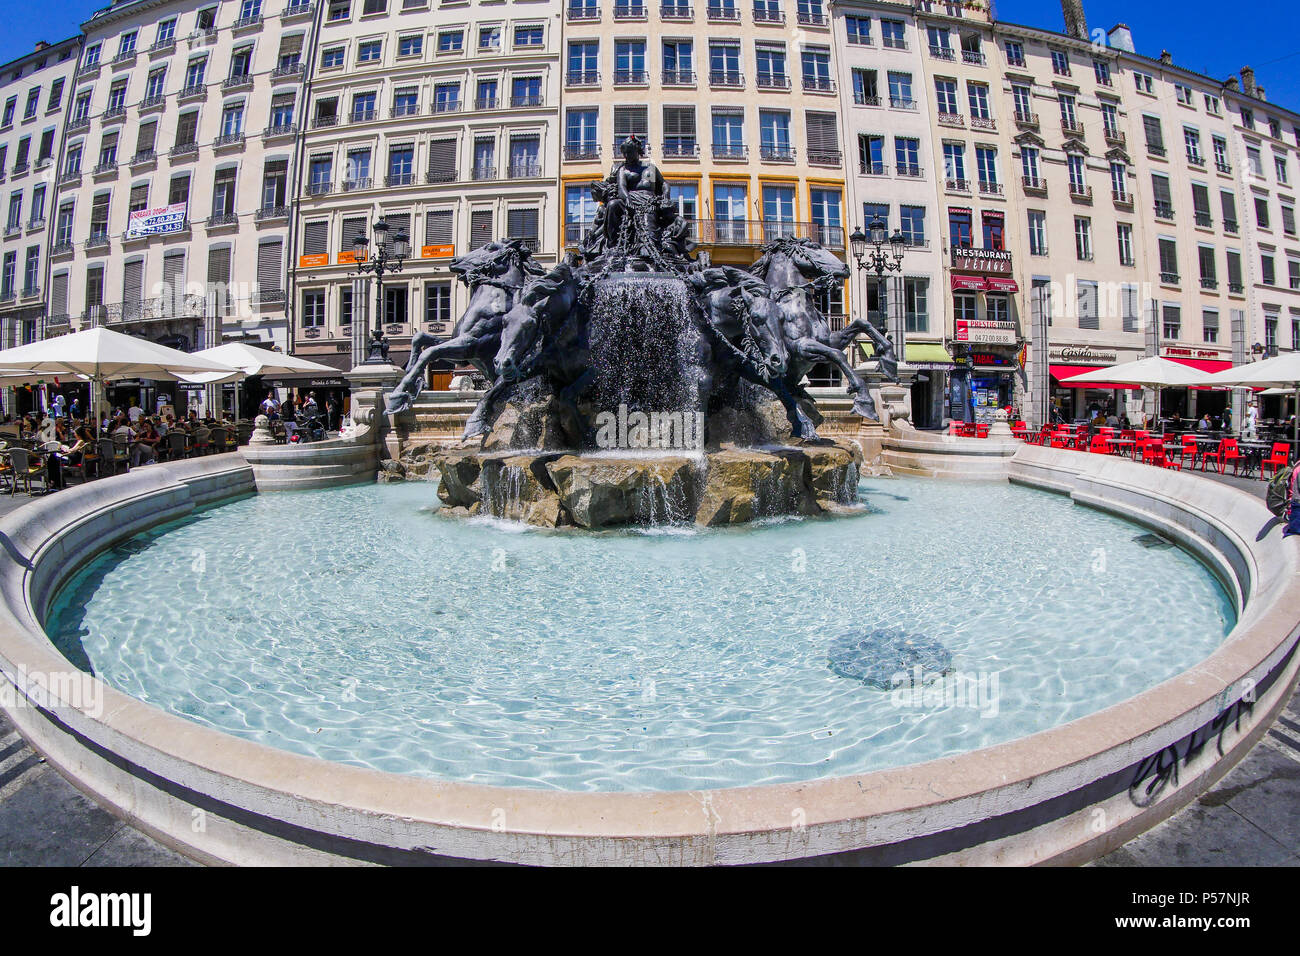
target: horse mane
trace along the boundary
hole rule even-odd
[[[759,276],[735,267],[723,265],[711,267],[688,277],[693,285],[703,286],[702,291],[707,294],[721,290],[729,290],[735,293],[743,291],[756,296],[765,296],[770,294],[769,288]]]
[[[561,262],[548,273],[538,265],[538,274],[524,288],[519,302],[534,308],[560,291],[574,277],[573,268],[566,262]]]
[[[809,261],[810,257],[804,254],[803,250],[818,243],[808,237],[798,236],[781,236],[764,244],[760,250],[760,257],[753,265],[750,271],[759,278],[766,279],[773,257],[779,254],[783,254],[791,258]]]

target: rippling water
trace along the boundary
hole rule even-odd
[[[500,785],[579,790],[684,789],[798,781],[920,762],[1010,740],[1084,716],[1154,686],[1214,652],[1235,620],[1231,602],[1213,576],[1187,552],[1139,544],[1143,529],[1053,495],[1008,485],[905,480],[864,480],[860,491],[871,512],[853,518],[780,522],[743,530],[598,535],[539,532],[487,520],[459,522],[438,518],[432,483],[262,495],[219,507],[186,522],[154,530],[102,556],[69,583],[52,608],[47,630],[68,657],[127,694],[202,724],[285,750],[383,770]],[[957,674],[915,692],[881,690],[832,671],[827,655],[850,634],[901,628],[946,647]]]

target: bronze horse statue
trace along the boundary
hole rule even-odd
[[[449,339],[440,343],[436,337],[422,332],[413,337],[411,354],[404,378],[387,397],[387,412],[396,413],[409,409],[418,397],[424,382],[425,370],[432,361],[447,360],[470,363],[491,382],[496,380],[494,360],[499,349],[503,317],[516,303],[529,280],[545,274],[545,270],[533,260],[522,239],[490,242],[451,261],[450,268],[470,291],[470,301]]]

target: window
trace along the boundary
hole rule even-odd
[[[233,215],[235,211],[235,202],[236,170],[232,168],[218,170],[214,177],[212,208],[213,215]]]
[[[1221,203],[1223,214],[1223,226],[1226,233],[1237,233],[1239,228],[1234,192],[1223,190],[1221,194]]]
[[[1202,321],[1203,333],[1203,341],[1208,344],[1213,344],[1218,342],[1219,329],[1219,314],[1217,310],[1203,309]]]
[[[782,110],[761,110],[759,114],[760,136],[760,147],[763,159],[793,159],[790,136],[790,113]]]
[[[1143,122],[1148,152],[1153,155],[1164,156],[1166,151],[1165,149],[1161,122],[1159,118],[1151,115],[1143,115]]]
[[[895,137],[895,153],[897,175],[918,178],[922,175],[919,156],[920,150],[920,139],[908,137]]]
[[[1040,153],[1037,147],[1023,146],[1021,150],[1022,173],[1025,186],[1032,188],[1040,187],[1044,184],[1040,179]]]
[[[1067,132],[1078,132],[1082,129],[1077,122],[1076,101],[1072,95],[1064,94],[1059,94],[1058,99],[1060,111],[1062,128]]]
[[[620,40],[615,42],[615,75],[614,82],[620,84],[642,84],[648,82],[648,75],[646,70],[645,47],[645,40]]]
[[[326,18],[328,22],[335,22],[350,19],[350,0],[329,0]]]
[[[1117,228],[1118,252],[1121,265],[1130,267],[1135,265],[1133,238],[1133,225],[1125,223],[1118,223]]]
[[[1212,214],[1210,208],[1210,198],[1208,189],[1205,185],[1194,183],[1192,187],[1194,215],[1196,225],[1203,228],[1211,228],[1213,224]]]
[[[1005,53],[1008,64],[1014,66],[1025,66],[1025,60],[1023,44],[1018,41],[1007,41],[1005,44]]]
[[[870,17],[846,16],[845,21],[847,32],[847,42],[852,45],[871,45],[871,21]]]
[[[1277,285],[1276,276],[1276,264],[1275,256],[1269,253],[1263,253],[1261,256],[1261,280],[1264,285],[1273,286]]]
[[[1184,132],[1185,146],[1187,159],[1190,164],[1199,166],[1204,165],[1204,159],[1201,153],[1201,143],[1199,131],[1189,127],[1185,127]]]
[[[1202,288],[1211,290],[1217,288],[1217,274],[1215,260],[1215,250],[1213,246],[1199,245],[1198,250],[1198,263],[1200,275],[1200,284]]]
[[[983,235],[983,244],[982,248],[990,250],[1005,251],[1005,215],[1000,211],[985,210],[982,215]]]
[[[1069,76],[1071,72],[1068,53],[1062,50],[1052,49],[1051,56],[1053,71],[1058,75]]]
[[[695,156],[697,149],[695,108],[691,106],[664,106],[663,111],[663,151],[665,156]],[[714,120],[714,137],[715,151],[720,142],[717,116]],[[741,135],[738,130],[736,137],[737,147],[741,142]],[[595,134],[593,129],[592,136],[594,141]]]
[[[903,279],[905,321],[905,333],[929,333],[928,313],[928,294],[929,280],[925,278],[908,278]]]
[[[967,88],[971,119],[991,120],[991,115],[989,104],[989,89],[986,83],[967,82]]]
[[[975,150],[980,189],[986,192],[1000,192],[997,161],[997,150],[990,147],[977,146]]]
[[[376,63],[380,61],[382,57],[382,41],[376,40],[362,42],[358,44],[358,63],[362,64],[367,63]]]
[[[391,186],[400,185],[409,185],[414,182],[413,162],[414,158],[414,146],[410,144],[390,145],[388,169],[386,184]]]
[[[371,175],[371,150],[367,148],[349,150],[347,154],[345,176],[344,189],[369,188],[372,182]]]
[[[1129,199],[1127,184],[1127,168],[1124,163],[1117,161],[1112,161],[1110,165],[1113,197],[1116,201],[1125,202]]]
[[[1089,217],[1075,217],[1076,258],[1080,261],[1091,261],[1093,257],[1091,222]]]
[[[55,235],[55,246],[71,245],[74,216],[74,207],[72,203],[64,203],[59,209],[56,222]]]
[[[949,212],[950,240],[951,245],[958,248],[973,248],[973,228],[971,210],[964,208],[950,207]]]
[[[808,161],[815,164],[836,165],[840,164],[840,156],[835,114],[809,111],[805,115],[806,132],[808,149]]]
[[[879,106],[880,102],[877,75],[875,70],[860,69],[856,68],[852,70],[854,103],[860,105]]]
[[[501,38],[500,27],[496,25],[480,27],[478,35],[478,47],[479,51],[499,51],[501,44]]]
[[[496,175],[495,162],[495,138],[484,137],[475,139],[473,157],[473,176],[475,180],[487,180],[494,179]]]
[[[1098,284],[1094,281],[1076,280],[1076,290],[1078,306],[1078,321],[1080,329],[1099,330],[1098,293]]]
[[[302,298],[301,323],[304,328],[322,328],[325,324],[325,300],[326,296],[324,290],[304,290]]]
[[[962,321],[976,321],[978,316],[977,297],[969,294],[956,294],[954,298],[954,318]]]
[[[1242,274],[1241,252],[1229,249],[1226,254],[1227,273],[1230,292],[1240,294],[1244,289]]]
[[[1022,84],[1013,84],[1012,88],[1014,109],[1017,120],[1024,121],[1032,121],[1033,114],[1032,103],[1032,92],[1031,88]]]
[[[900,230],[910,246],[922,246],[926,245],[925,212],[925,207],[902,205],[900,209]]]
[[[1216,116],[1221,115],[1221,105],[1219,97],[1206,93],[1204,96],[1204,101],[1207,113]]]
[[[801,54],[803,84],[805,89],[824,91],[830,91],[834,89],[833,83],[830,76],[830,56],[829,51],[822,48],[805,48]]]
[[[188,90],[199,88],[204,85],[206,65],[206,57],[199,57],[189,61],[187,68],[185,84],[185,89]]]
[[[243,102],[227,105],[223,111],[222,118],[222,137],[231,137],[238,136],[242,131],[242,125],[244,114]]]
[[[1170,285],[1177,285],[1180,280],[1176,241],[1169,238],[1158,238],[1160,274],[1161,282]]]
[[[1297,235],[1296,215],[1294,206],[1284,203],[1280,206],[1281,210],[1282,229],[1285,234],[1293,237]]]
[[[440,139],[429,142],[429,162],[426,181],[430,183],[437,183],[454,182],[458,176],[457,151],[458,143],[457,139]]]
[[[38,110],[40,93],[40,87],[34,87],[28,91],[24,114],[24,120],[34,118]]]
[[[1287,158],[1283,155],[1277,155],[1275,158],[1275,166],[1276,176],[1278,183],[1284,185],[1288,184],[1289,178],[1289,170]]]
[[[912,74],[889,71],[888,77],[891,107],[902,109],[915,109],[915,103],[913,97]]]
[[[1181,310],[1179,306],[1170,304],[1163,304],[1162,311],[1163,338],[1169,340],[1178,340],[1181,336]]]
[[[463,51],[463,30],[446,30],[438,33],[437,40],[437,52],[441,54],[456,53]]]
[[[1156,217],[1161,219],[1170,220],[1174,219],[1174,212],[1169,177],[1159,174],[1152,174],[1153,189],[1155,212]]]
[[[1150,95],[1154,95],[1154,78],[1150,75],[1135,70],[1133,73],[1136,91]]]
[[[515,48],[530,48],[541,47],[544,41],[543,34],[543,27],[539,25],[515,26],[513,43]]]
[[[425,283],[425,322],[430,326],[445,327],[454,320],[452,313],[452,287],[450,281],[433,281]]]
[[[713,155],[718,158],[744,158],[745,148],[743,141],[744,127],[743,111],[731,108],[714,108],[712,114]]]
[[[757,82],[760,87],[773,88],[785,88],[789,86],[786,65],[786,54],[783,44],[763,44],[756,44],[755,54]],[[858,71],[854,71],[855,81],[855,102],[860,102],[856,95],[858,88]]]
[[[395,89],[394,94],[392,111],[394,116],[403,116],[416,115],[418,111],[418,89],[414,87],[404,87]]]
[[[815,240],[827,246],[842,248],[844,246],[841,210],[841,194],[839,189],[810,189],[810,201]]]
[[[420,35],[412,35],[399,38],[398,57],[418,57],[422,55],[423,49],[423,37]]]
[[[1184,85],[1175,83],[1174,85],[1177,102],[1181,105],[1194,108],[1194,91]]]
[[[1110,64],[1102,60],[1094,59],[1093,63],[1095,76],[1097,83],[1108,87],[1112,85]]]
[[[345,60],[345,51],[343,47],[335,47],[323,50],[321,58],[321,69],[327,69],[340,68],[344,66]]]
[[[1248,146],[1247,151],[1248,167],[1251,175],[1257,178],[1263,178],[1264,176],[1261,151],[1257,148]]]
[[[1228,158],[1227,145],[1227,141],[1222,137],[1217,135],[1212,137],[1212,146],[1215,163],[1217,169],[1222,172],[1231,172],[1231,166]]]
[[[1067,155],[1067,161],[1069,181],[1069,189],[1072,195],[1079,196],[1088,196],[1088,191],[1086,169],[1086,158],[1081,155],[1072,153]]]
[[[937,112],[942,116],[953,116],[959,113],[957,102],[957,86],[955,81],[938,77],[935,82],[936,102]]]
[[[965,169],[965,159],[964,144],[958,143],[943,143],[944,153],[946,188],[962,190],[968,188]]]
[[[513,77],[511,87],[511,107],[533,107],[542,105],[541,78],[536,76],[528,77]]]
[[[713,207],[715,219],[715,230],[720,241],[736,242],[746,240],[747,199],[746,188],[743,184],[715,183],[713,187]]]
[[[510,136],[510,174],[512,178],[533,177],[541,175],[540,149],[540,138],[535,135]]]
[[[598,109],[569,109],[566,114],[566,128],[565,149],[572,159],[598,152]]]
[[[882,44],[885,48],[896,49],[906,49],[905,28],[905,23],[901,21],[882,18],[880,24]]]
[[[1109,139],[1121,139],[1119,127],[1118,112],[1116,106],[1110,103],[1102,102],[1100,105],[1103,121],[1104,135]]]
[[[1264,197],[1258,196],[1254,198],[1254,202],[1257,224],[1260,229],[1267,230],[1270,228],[1268,199]]]
[[[52,83],[47,103],[47,111],[55,111],[60,107],[64,88],[64,78],[58,78]]]

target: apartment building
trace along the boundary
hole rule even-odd
[[[83,23],[84,48],[71,90],[65,141],[60,158],[51,255],[51,322],[67,317],[74,328],[106,325],[186,350],[236,339],[289,349],[285,280],[298,117],[306,79],[304,52],[311,40],[316,8],[296,0],[247,0],[241,2],[123,0]]]
[[[847,183],[849,225],[866,227],[877,218],[885,222],[890,235],[899,230],[907,240],[901,272],[881,281],[865,272],[854,276],[853,291],[864,315],[884,325],[901,353],[901,380],[911,389],[912,421],[919,427],[938,426],[946,413],[947,375],[953,368],[952,356],[945,348],[948,330],[948,297],[945,291],[937,188],[931,87],[925,81],[924,52],[927,38],[918,28],[911,3],[850,1],[833,3],[835,55],[849,156]]]
[[[0,348],[31,342],[48,332],[42,325],[45,318],[47,235],[54,186],[52,173],[63,132],[65,109],[80,50],[80,35],[55,44],[37,43],[33,52],[0,67],[0,188],[7,192],[5,226],[0,245]]]
[[[346,370],[363,356],[364,339],[377,314],[392,344],[391,359],[404,363],[415,331],[446,336],[467,305],[468,292],[447,269],[450,259],[495,238],[523,239],[543,266],[558,261],[561,6],[554,2],[514,2],[411,0],[331,0],[325,6],[312,66],[308,122],[303,137],[292,276],[297,306],[293,343],[297,353]],[[361,234],[374,246],[373,224],[383,219],[391,241],[404,232],[412,250],[400,273],[384,276],[382,299],[374,281],[357,281],[354,241]]]
[[[566,247],[576,248],[596,213],[590,183],[604,177],[619,158],[618,144],[633,133],[649,144],[648,158],[660,168],[683,217],[694,222],[693,240],[717,263],[749,265],[765,241],[784,235],[811,236],[842,255],[845,249],[845,152],[840,122],[843,81],[834,63],[835,36],[828,8],[819,0],[711,0],[697,5],[687,0],[567,0],[564,10],[563,235]],[[822,304],[835,324],[844,321],[847,289],[827,294]],[[828,368],[813,373],[818,385],[837,381]]]

